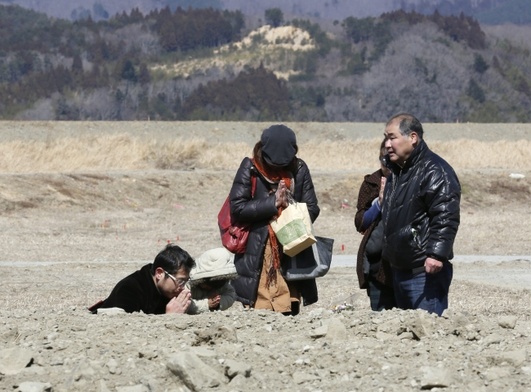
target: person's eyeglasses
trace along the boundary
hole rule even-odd
[[[179,278],[179,279],[170,274],[166,271],[164,271],[165,275],[172,279],[176,286],[176,287],[181,288],[185,286],[185,285],[189,280],[190,279],[185,279]]]

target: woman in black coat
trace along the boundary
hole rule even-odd
[[[298,149],[295,133],[285,125],[273,125],[263,131],[260,141],[255,145],[252,158],[244,158],[235,176],[229,197],[232,217],[241,223],[247,223],[251,225],[245,253],[235,255],[235,264],[239,277],[232,281],[238,299],[244,306],[259,309],[267,309],[294,315],[299,312],[301,297],[305,306],[314,303],[318,300],[317,288],[315,279],[296,281],[285,281],[281,272],[283,263],[287,263],[290,258],[284,254],[269,223],[275,217],[288,205],[287,196],[289,191],[295,201],[306,203],[312,222],[318,217],[320,211],[309,169],[304,161],[296,157]],[[252,176],[256,176],[256,189],[252,191]]]

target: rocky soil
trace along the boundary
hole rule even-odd
[[[488,165],[460,171],[465,193],[449,309],[441,318],[417,311],[370,312],[366,293],[358,289],[354,268],[338,265],[318,281],[320,302],[305,308],[294,318],[269,312],[244,310],[237,305],[227,311],[193,316],[154,316],[108,311],[94,316],[85,307],[106,296],[117,281],[150,260],[168,241],[177,242],[194,256],[219,244],[215,216],[225,196],[234,171],[214,168],[174,169],[46,171],[0,172],[0,391],[54,391],[235,391],[264,390],[309,391],[418,391],[422,390],[525,391],[531,390],[531,316],[530,287],[531,248],[528,223],[531,216],[530,167],[519,168],[524,177],[517,180],[509,179],[510,168],[500,169]],[[355,232],[353,222],[356,189],[367,169],[356,171],[315,169],[314,177],[322,210],[315,229],[321,234],[336,238],[334,257],[353,262],[361,236]],[[141,136],[151,129],[157,138],[171,138],[171,130],[142,123],[127,124],[11,123],[0,125],[1,144],[16,140],[45,140],[81,132],[81,127],[102,132],[131,132]],[[444,134],[450,140],[459,133],[471,140],[530,140],[529,129],[464,124]],[[260,124],[239,133],[238,124],[203,124],[188,124],[189,134],[211,136],[209,141],[228,140],[251,142],[259,135]],[[370,137],[354,124],[350,133],[347,124],[300,125],[324,141],[332,137]],[[301,142],[309,134],[300,133]]]

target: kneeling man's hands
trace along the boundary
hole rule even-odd
[[[191,303],[191,295],[190,290],[184,289],[177,295],[179,296],[174,297],[170,300],[166,306],[166,313],[174,313],[181,314],[185,313],[189,307]]]

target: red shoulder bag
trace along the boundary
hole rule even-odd
[[[228,195],[218,214],[218,225],[219,227],[222,245],[229,251],[236,254],[245,253],[249,232],[250,224],[241,224],[233,220],[230,211],[230,201]],[[256,186],[256,176],[251,173],[251,197],[254,197]]]

